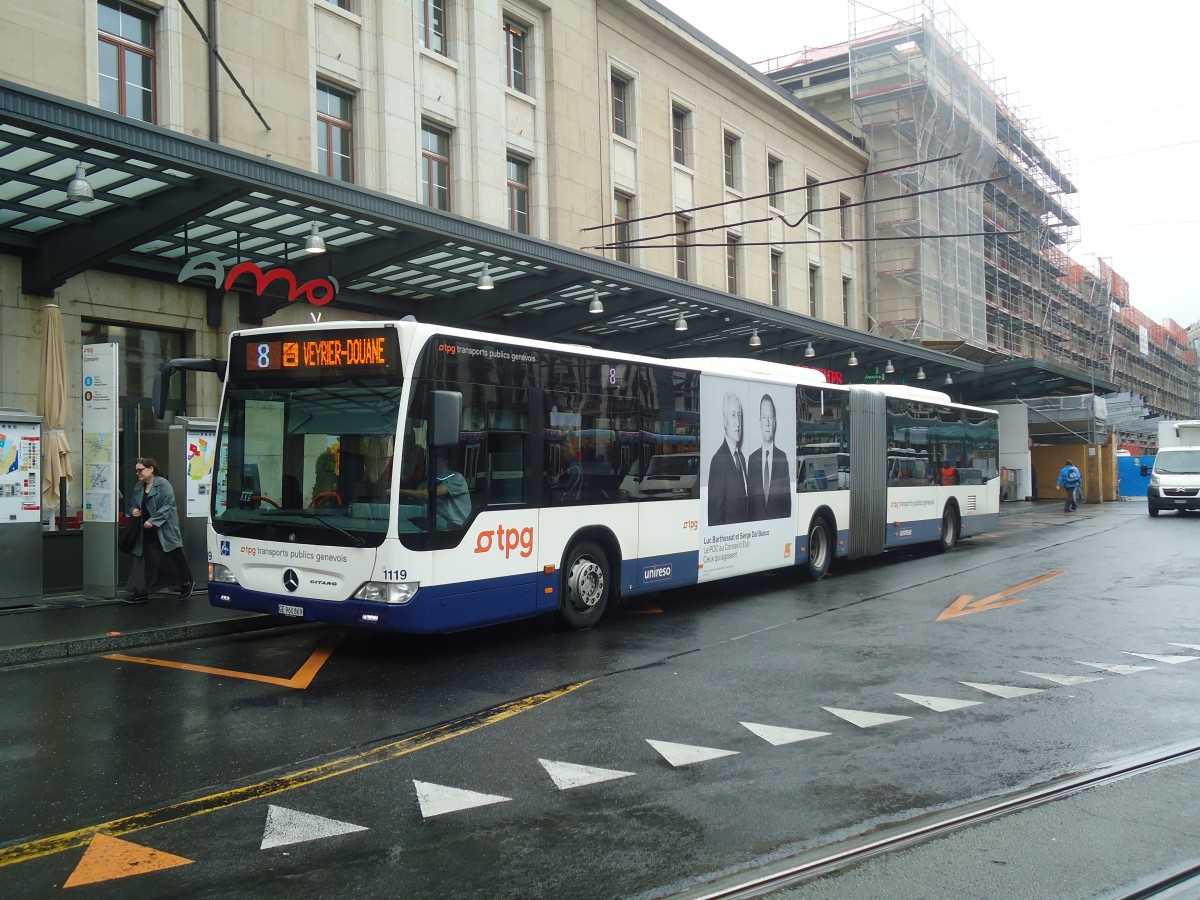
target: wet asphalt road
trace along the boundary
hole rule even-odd
[[[1122,502],[1067,517],[1052,507],[1005,519],[996,535],[967,540],[950,556],[915,554],[844,566],[818,585],[780,574],[661,594],[585,633],[557,633],[540,620],[469,634],[431,638],[402,638],[305,628],[155,648],[136,655],[220,672],[97,658],[0,671],[0,895],[45,898],[74,877],[96,897],[340,896],[662,897],[886,824],[1104,765],[1135,753],[1200,737],[1200,660],[1174,664],[1131,655],[1200,655],[1176,644],[1200,644],[1200,516],[1147,518],[1142,504]],[[1024,602],[941,621],[936,618],[962,595],[985,597],[1062,570],[1011,597]],[[251,679],[247,675],[291,678],[316,650],[334,649],[305,690]],[[94,830],[171,857],[111,857],[112,842],[87,850]],[[786,744],[762,725],[823,734]],[[1007,698],[964,683],[1039,691]],[[1063,686],[1044,675],[1096,677],[1096,681]],[[1154,667],[1123,675],[1084,664]],[[928,707],[949,700],[977,704],[941,712]],[[863,727],[863,713],[896,718]]]

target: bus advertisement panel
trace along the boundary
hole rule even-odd
[[[701,508],[703,523],[698,581],[786,566],[794,562],[795,527],[793,509],[795,490],[793,459],[796,446],[795,387],[748,383],[742,379],[705,375],[701,378]]]

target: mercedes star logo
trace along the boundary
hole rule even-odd
[[[293,569],[289,568],[283,573],[283,583],[286,589],[290,592],[296,592],[300,582],[298,575]]]

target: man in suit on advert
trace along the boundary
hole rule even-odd
[[[733,392],[726,392],[723,402],[724,441],[711,459],[708,477],[708,526],[721,525],[746,521],[749,517],[749,506],[745,457],[741,452],[744,413],[740,399]]]
[[[777,425],[776,408],[773,400],[769,394],[764,394],[760,402],[760,424],[762,435],[762,446],[750,455],[747,478],[749,487],[750,517],[755,520],[785,518],[792,514],[789,463],[785,453],[774,444]]]

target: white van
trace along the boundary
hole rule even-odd
[[[1153,517],[1163,510],[1200,510],[1200,447],[1168,447],[1160,449],[1155,459],[1147,492],[1148,514]]]

